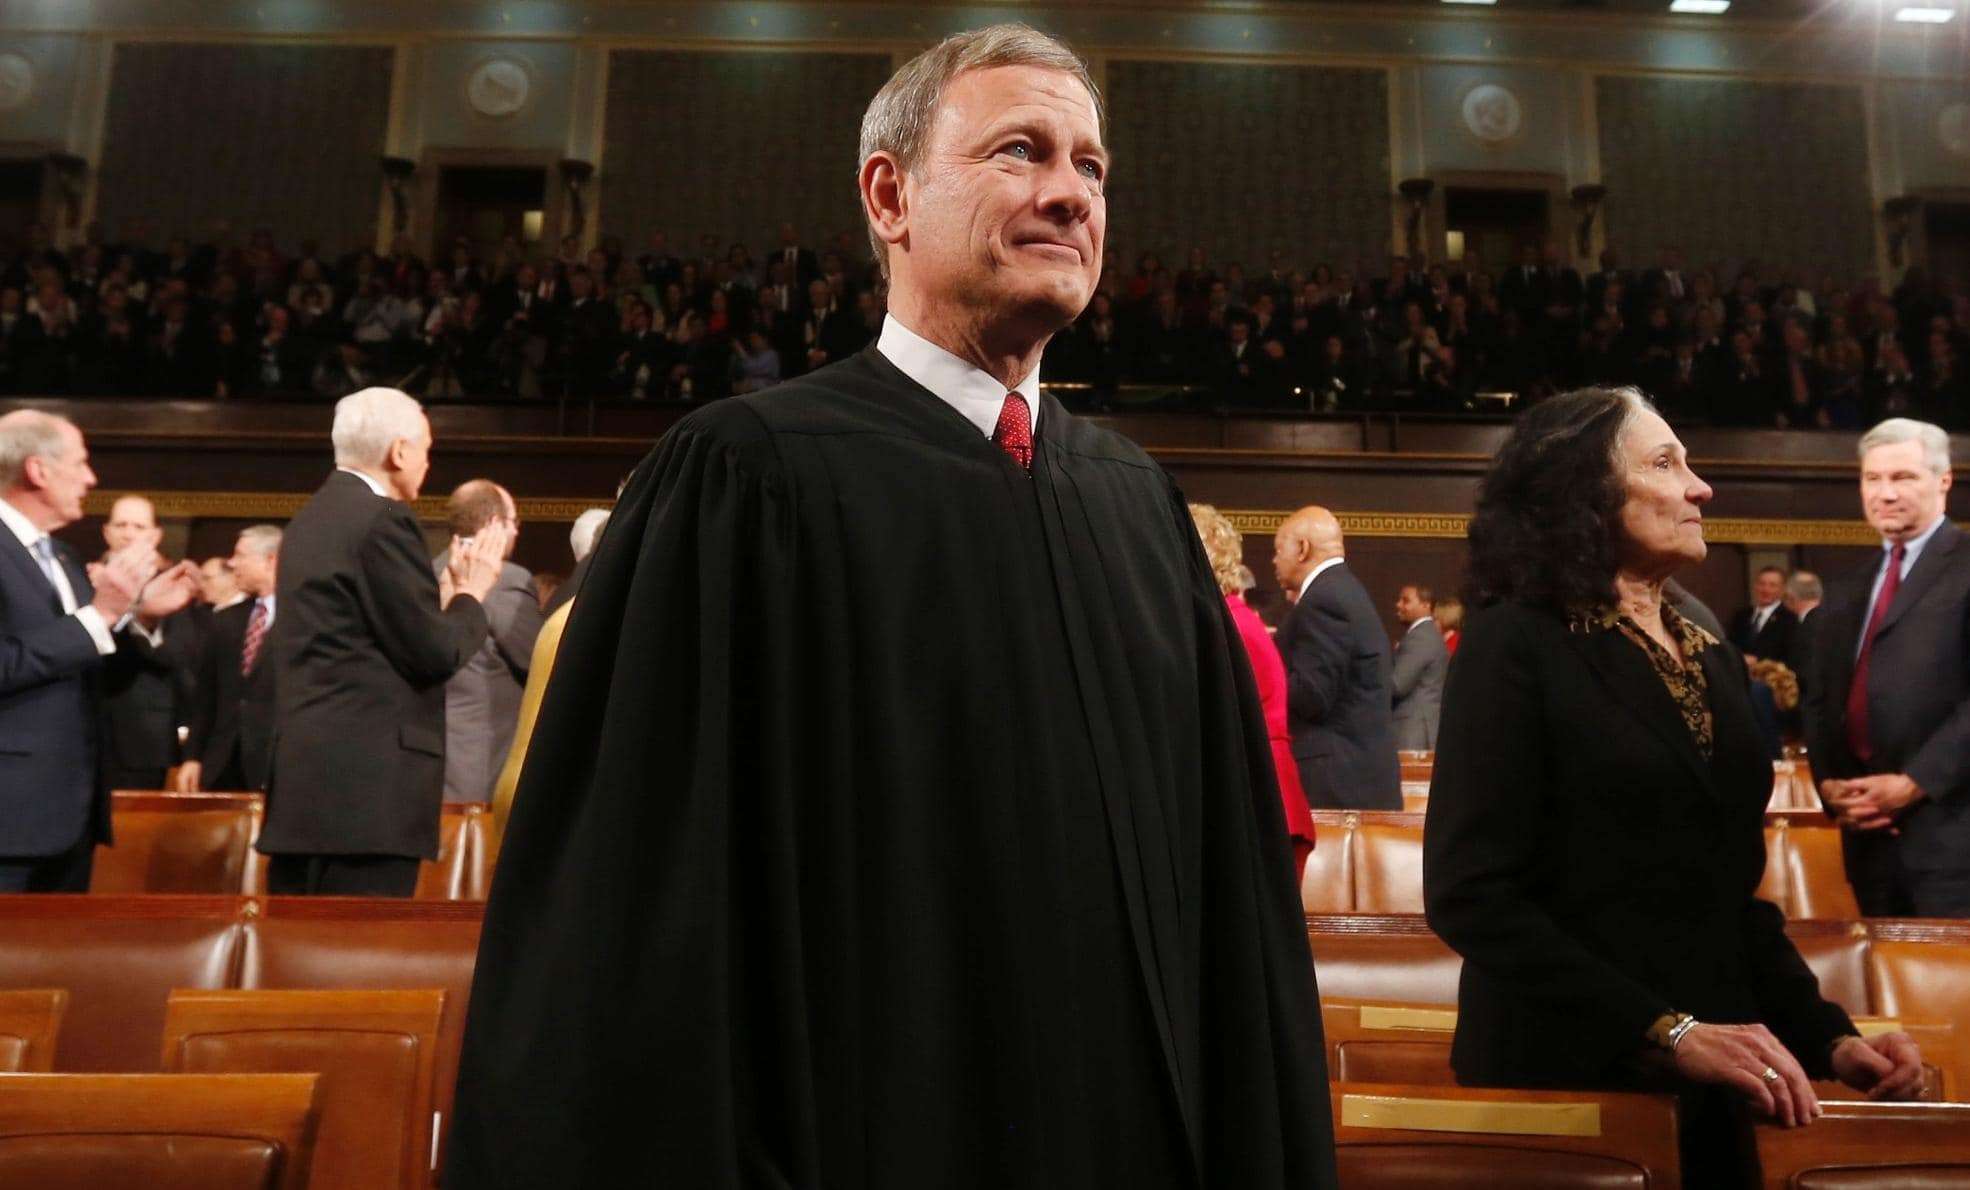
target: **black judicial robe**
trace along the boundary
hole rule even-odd
[[[475,976],[446,1179],[448,1190],[615,1187],[1333,1187],[1330,1112],[1316,993],[1262,715],[1248,668],[1178,490],[1137,447],[1044,401],[1030,477],[948,406],[868,350],[773,390],[704,407],[677,425],[637,471],[606,528],[559,652],[501,852]]]

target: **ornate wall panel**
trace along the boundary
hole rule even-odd
[[[278,242],[290,250],[303,237],[319,238],[326,252],[343,252],[373,239],[394,52],[385,47],[171,44],[126,44],[116,47],[105,125],[97,214],[113,232],[128,218],[148,219],[161,237],[179,234],[242,241],[247,229],[263,224],[276,229]],[[220,223],[228,225],[231,235],[213,236]]]
[[[1862,93],[1857,87],[1660,78],[1602,77],[1596,83],[1608,242],[1622,252],[1624,265],[1652,265],[1661,246],[1680,245],[1692,265],[1724,264],[1732,268],[1755,257],[1768,275],[1792,267],[1814,276],[1826,268],[1849,280],[1874,267],[1866,119]]]
[[[1107,63],[1108,142],[1115,157],[1109,204],[1109,243],[1128,255],[1155,250],[1174,269],[1192,244],[1204,246],[1214,262],[1241,261],[1249,275],[1263,271],[1276,249],[1295,267],[1322,260],[1352,266],[1358,255],[1378,257],[1387,252],[1390,226],[1388,79],[1385,70],[1117,60]]]
[[[639,246],[652,228],[669,232],[673,248],[693,247],[702,233],[749,244],[756,257],[775,244],[779,222],[792,219],[808,247],[863,223],[855,193],[856,147],[863,110],[892,71],[888,55],[742,52],[616,51],[610,56],[604,150],[600,177],[604,231]]]

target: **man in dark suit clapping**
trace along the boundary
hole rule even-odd
[[[1814,616],[1815,676],[1806,688],[1805,727],[1822,799],[1841,825],[1847,871],[1864,916],[1970,916],[1970,692],[1970,538],[1946,518],[1945,499],[1952,482],[1947,435],[1933,424],[1891,418],[1859,440],[1862,506],[1867,522],[1882,537],[1882,554],[1833,590]]]
[[[196,694],[188,719],[187,760],[178,768],[177,791],[266,789],[272,741],[274,701],[273,666],[265,664],[266,642],[277,612],[275,588],[282,531],[274,525],[256,525],[240,532],[228,568],[245,600],[214,613],[199,656],[194,687]]]
[[[1309,804],[1315,808],[1402,809],[1393,717],[1392,651],[1371,598],[1344,562],[1342,533],[1336,517],[1324,507],[1308,506],[1291,515],[1275,535],[1275,571],[1283,587],[1297,594],[1297,603],[1276,636],[1288,675],[1288,717],[1293,749]]]
[[[432,432],[418,402],[396,390],[372,387],[338,401],[333,426],[336,470],[287,526],[277,583],[279,615],[270,639],[276,696],[275,740],[264,829],[256,846],[270,856],[269,893],[409,896],[415,889],[418,860],[436,858],[444,773],[445,683],[481,646],[489,627],[481,603],[499,576],[510,531],[501,523],[490,524],[471,542],[453,541],[446,573],[435,577],[421,531],[411,508],[428,470]]]
[[[83,499],[96,482],[80,430],[67,420],[37,411],[19,410],[0,417],[0,587],[0,892],[86,892],[96,844],[110,842],[108,789],[101,744],[101,674],[129,663],[129,627],[140,616],[153,623],[182,609],[196,593],[196,568],[187,561],[159,571],[154,542],[146,540],[112,554],[88,572],[49,534],[81,518]]]
[[[1785,603],[1786,573],[1776,565],[1760,568],[1754,579],[1752,589],[1752,606],[1739,610],[1731,620],[1729,641],[1749,657],[1778,661],[1789,666],[1793,664],[1792,645],[1798,619]]]

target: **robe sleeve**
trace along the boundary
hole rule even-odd
[[[625,490],[571,612],[523,769],[486,916],[462,1059],[446,1184],[478,1188],[613,1184],[625,1169],[670,1185],[731,1189],[817,1185],[810,1048],[801,999],[800,924],[787,873],[795,870],[789,800],[798,783],[786,717],[800,712],[786,679],[794,595],[794,517],[770,440],[749,408],[728,402],[703,409],[673,429]]]

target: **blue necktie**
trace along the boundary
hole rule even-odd
[[[67,601],[63,594],[59,564],[55,555],[52,539],[44,535],[34,543],[30,549],[54,592],[58,603],[66,610]]]

